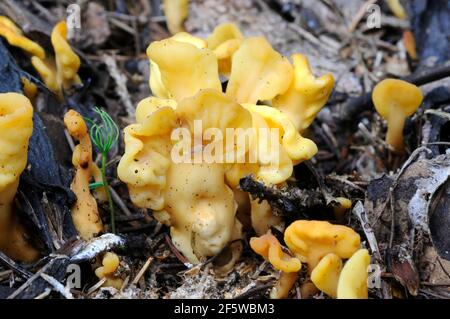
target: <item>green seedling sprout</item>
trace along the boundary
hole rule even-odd
[[[91,125],[90,130],[90,135],[92,142],[97,148],[101,155],[101,167],[102,183],[94,183],[90,184],[90,189],[95,189],[100,187],[104,187],[108,200],[111,219],[111,228],[113,233],[115,233],[115,212],[111,194],[106,176],[107,157],[110,150],[118,140],[119,136],[119,128],[107,112],[95,106],[94,112],[98,114],[100,118],[100,123],[95,123],[92,119],[86,118],[86,121]]]

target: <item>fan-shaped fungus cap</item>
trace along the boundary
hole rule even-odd
[[[29,140],[32,134],[33,126],[33,108],[29,100],[23,95],[16,93],[2,93],[0,96],[0,199],[0,249],[11,258],[15,260],[29,262],[35,260],[39,254],[24,238],[24,230],[21,226],[17,217],[13,210],[13,203],[17,190],[20,176],[25,168],[27,161]]]
[[[318,221],[298,220],[291,224],[286,230],[284,235],[285,241],[290,250],[303,262],[307,262],[309,271],[312,271],[323,257],[329,253],[333,253],[344,259],[350,258],[359,248],[360,244],[360,236],[352,229],[348,227],[340,225],[334,225],[324,221]]]
[[[254,237],[250,239],[250,245],[253,250],[271,263],[275,269],[288,273],[293,272],[298,272],[301,268],[301,263],[299,259],[292,257],[286,253],[282,251],[281,245],[275,236],[269,233],[258,237]]]
[[[0,36],[6,39],[10,45],[17,47],[25,51],[31,55],[39,57],[41,59],[45,59],[45,52],[43,48],[38,44],[29,39],[24,36],[19,28],[8,18],[4,16],[0,16]]]
[[[211,35],[207,39],[208,48],[214,51],[218,59],[219,71],[222,75],[229,76],[231,69],[232,58],[233,54],[237,51],[241,44],[244,39],[244,37],[240,31],[237,26],[231,23],[227,23],[217,26]]]
[[[171,34],[174,34],[183,31],[183,22],[187,19],[189,12],[189,0],[163,0],[163,8],[166,18],[167,26]]]
[[[388,129],[386,137],[386,142],[391,145],[395,152],[402,153],[404,149],[403,132],[406,118],[414,114],[423,101],[423,96],[421,91],[418,87],[403,80],[391,79],[386,79],[377,84],[372,93],[372,99],[376,109],[380,116],[387,120]]]
[[[368,277],[368,268],[370,264],[370,257],[369,252],[365,249],[360,249],[346,262],[340,276],[337,289],[337,299],[368,299],[368,287],[367,283]]]
[[[288,90],[283,94],[279,95],[273,99],[272,104],[288,115],[293,122],[297,130],[302,131],[308,128],[318,113],[326,103],[332,91],[334,84],[334,79],[332,74],[327,74],[317,79],[313,74],[307,58],[303,55],[299,54],[294,54],[292,58],[294,66],[294,78]]]
[[[319,263],[313,270],[311,274],[311,279],[315,286],[320,290],[332,298],[336,298],[337,294],[337,289],[339,278],[342,268],[342,261],[340,257],[335,254],[331,253],[321,259]]]
[[[232,60],[231,74],[226,93],[236,99],[238,103],[246,103],[255,104],[260,100],[271,100],[276,96],[284,93],[288,89],[294,75],[293,69],[289,61],[274,50],[265,38],[259,37],[249,38],[244,40],[239,48],[234,54]]]
[[[155,72],[150,79],[150,85],[153,93],[162,98],[173,98],[178,101],[184,98],[193,96],[201,89],[213,88],[221,92],[221,84],[219,79],[217,59],[215,55],[211,50],[199,48],[190,42],[180,42],[180,38],[170,38],[160,41],[156,41],[150,44],[147,50],[147,54],[153,65],[151,72]]]
[[[76,173],[72,183],[71,188],[77,197],[77,201],[71,209],[72,217],[75,227],[79,233],[81,238],[88,240],[103,231],[103,225],[99,214],[96,199],[90,194],[89,185],[93,170],[92,153],[92,146],[87,127],[83,118],[80,114],[73,110],[69,110],[64,117],[64,123],[71,136],[76,139],[79,143],[74,150],[72,160],[73,164],[76,168]]]

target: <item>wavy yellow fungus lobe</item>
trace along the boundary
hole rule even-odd
[[[270,294],[271,299],[282,299],[287,297],[291,289],[295,283],[298,277],[298,271],[300,271],[302,265],[299,259],[291,256],[283,251],[281,245],[276,237],[269,233],[268,233],[259,237],[255,237],[251,238],[250,243],[251,248],[258,254],[271,263],[274,268],[281,271],[280,277]]]
[[[283,252],[280,244],[276,237],[269,233],[259,237],[255,237],[251,238],[250,243],[251,248],[257,253],[267,260],[273,265],[275,269],[288,273],[293,272],[298,272],[301,268],[301,264],[300,260],[287,254],[288,253]]]
[[[350,258],[360,247],[360,236],[355,231],[348,227],[340,225],[334,225],[324,221],[313,221],[299,220],[291,224],[286,230],[284,235],[285,241],[291,252],[303,262],[307,262],[310,273],[315,268],[323,257],[330,253],[334,253],[341,258],[346,259]]]
[[[20,29],[8,18],[4,16],[0,16],[0,36],[5,38],[10,45],[17,47],[23,50],[32,56],[36,56],[41,59],[45,59],[45,51],[40,45],[25,37]]]
[[[72,137],[79,142],[73,152],[72,162],[76,170],[75,176],[70,187],[77,197],[77,200],[71,210],[72,218],[75,226],[81,238],[88,240],[92,238],[103,231],[103,225],[98,211],[97,202],[90,192],[89,186],[92,175],[95,170],[92,158],[92,146],[87,127],[83,118],[80,114],[73,110],[69,110],[64,117],[64,122],[67,129]]]
[[[331,88],[326,78],[324,85],[307,72],[296,70],[288,60],[275,51],[265,39],[260,37],[245,38],[236,26],[227,23],[216,28],[207,41],[184,32],[175,34],[171,38],[151,43],[147,50],[151,68],[149,83],[154,96],[140,102],[136,111],[136,122],[125,129],[125,152],[118,166],[118,177],[127,184],[132,202],[139,207],[152,209],[156,218],[171,227],[172,238],[180,251],[193,263],[215,254],[225,247],[232,239],[240,237],[240,226],[236,219],[236,203],[235,192],[241,178],[250,174],[266,184],[280,185],[291,177],[294,165],[311,158],[318,152],[314,142],[302,137],[296,124],[303,121],[295,111],[285,112],[281,108],[258,104],[271,101],[301,87],[292,100],[301,100],[303,109],[313,108],[306,121],[311,121],[325,102]],[[272,225],[281,224],[279,219],[273,217],[269,206],[254,207],[253,222],[261,235]],[[208,128],[214,128],[219,136],[201,137],[199,141],[193,138],[196,120],[201,122],[203,135]],[[243,140],[244,145],[236,143],[227,144],[226,129],[239,129],[233,135],[234,141]],[[229,77],[228,89],[223,93],[219,74]],[[205,162],[203,155],[217,155],[217,147],[223,147],[223,154]],[[276,131],[278,135],[269,136],[259,133],[260,129]],[[307,89],[291,83],[308,80]],[[201,160],[192,164],[187,162],[200,155]],[[234,161],[224,161],[231,154],[235,154]],[[196,185],[193,180],[208,186]],[[175,130],[181,128],[186,130],[181,133]],[[326,87],[325,91],[315,87]],[[265,218],[267,222],[255,220]]]
[[[102,266],[98,267],[95,271],[95,275],[100,279],[106,278],[106,280],[102,286],[105,287],[112,287],[117,289],[121,288],[123,284],[123,280],[119,277],[114,274],[118,269],[120,264],[120,260],[116,253],[108,252],[103,255],[102,261]]]
[[[0,95],[0,204],[0,250],[5,253],[14,260],[28,262],[35,260],[39,255],[37,251],[26,241],[24,230],[19,221],[13,205],[14,200],[17,190],[20,176],[25,168],[27,163],[28,147],[29,140],[32,134],[33,126],[33,109],[31,103],[25,96],[15,93],[4,93]]]
[[[294,66],[294,79],[290,85],[289,89],[283,94],[278,95],[272,102],[274,106],[278,108],[289,116],[292,120],[297,130],[303,131],[309,127],[318,113],[326,103],[332,91],[334,84],[334,79],[331,74],[327,74],[319,78],[317,78],[313,75],[308,61],[306,57],[300,54],[294,54],[292,58]]]
[[[62,90],[66,90],[74,85],[81,84],[81,80],[78,74],[78,71],[80,67],[80,59],[72,49],[67,40],[67,35],[68,29],[65,21],[62,21],[54,26],[51,36],[51,41],[55,54],[54,58],[48,58],[44,59],[38,56],[32,56],[32,64],[48,88],[62,98]]]

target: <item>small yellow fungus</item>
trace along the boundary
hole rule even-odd
[[[71,210],[73,222],[82,239],[87,240],[91,239],[103,231],[103,225],[98,211],[97,202],[90,192],[89,185],[94,165],[92,159],[92,146],[87,127],[83,118],[80,114],[73,110],[69,110],[64,117],[64,123],[71,136],[79,142],[74,150],[72,160],[74,167],[76,167],[76,173],[71,185],[71,188],[78,198]]]
[[[29,100],[23,95],[16,93],[2,93],[0,96],[0,200],[0,250],[13,259],[17,261],[30,262],[38,258],[39,254],[26,240],[23,227],[14,211],[14,198],[16,194],[19,183],[19,179],[27,164],[28,148],[29,140],[32,134],[33,126],[33,108]]]
[[[372,93],[372,99],[376,110],[380,115],[382,117],[387,120],[388,129],[386,137],[386,142],[393,148],[395,152],[400,154],[404,152],[403,130],[405,124],[406,118],[414,114],[423,101],[423,95],[421,91],[418,87],[403,80],[391,79],[386,79],[377,84]]]
[[[98,267],[95,271],[96,276],[100,279],[107,278],[102,287],[112,287],[120,290],[123,284],[123,280],[119,277],[114,276],[114,274],[117,270],[119,266],[120,262],[119,257],[115,254],[111,252],[108,252],[104,254],[102,261],[102,266]]]
[[[254,237],[250,239],[250,245],[253,250],[267,260],[273,265],[275,269],[288,273],[293,272],[298,272],[301,268],[301,264],[300,260],[287,254],[283,252],[280,244],[276,237],[269,233],[268,233],[259,237]]]
[[[163,8],[166,18],[168,30],[173,34],[183,31],[183,26],[184,22],[187,18],[189,13],[189,0],[163,0]]]
[[[370,264],[370,257],[369,252],[365,249],[361,249],[356,252],[353,255],[345,264],[341,272],[337,288],[337,299],[368,299],[368,268]]]
[[[81,84],[81,80],[78,74],[78,72],[80,65],[80,60],[70,46],[67,40],[67,26],[65,21],[62,21],[54,26],[51,36],[51,42],[54,49],[55,55],[54,59],[49,58],[43,59],[38,56],[32,56],[32,64],[47,87],[61,98],[62,98],[62,90],[68,90],[71,86]]]
[[[331,253],[325,256],[320,260],[319,264],[315,267],[311,273],[311,279],[315,286],[320,290],[332,298],[336,298],[337,294],[337,289],[339,278],[342,268],[342,261],[340,257],[335,254]]]
[[[345,215],[352,206],[352,203],[350,199],[343,197],[336,197],[335,200],[337,203],[337,205],[333,207],[333,211],[336,219],[338,220],[342,220],[343,219]]]
[[[321,259],[329,253],[333,253],[343,259],[349,258],[359,249],[360,243],[360,236],[352,229],[348,227],[340,225],[334,225],[324,221],[318,221],[298,220],[291,224],[286,230],[284,235],[285,241],[291,252],[303,262],[307,262],[310,273],[315,268]]]

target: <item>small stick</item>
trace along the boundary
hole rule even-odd
[[[145,263],[136,276],[133,280],[132,283],[134,285],[136,285],[147,270],[153,260],[153,257],[150,256]]]

